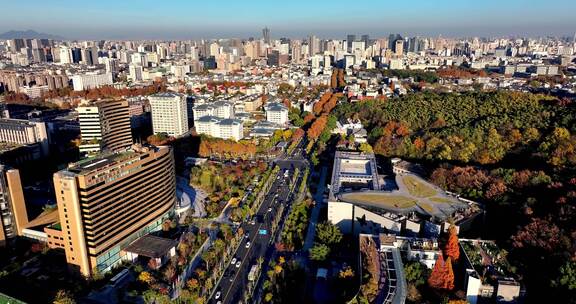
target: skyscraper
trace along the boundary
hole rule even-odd
[[[355,40],[356,42],[356,35],[350,34],[348,35],[347,36],[347,41],[346,39],[347,45],[347,50],[348,52],[352,52],[352,44]]]
[[[104,151],[118,152],[128,149],[132,144],[132,140],[128,102],[124,100],[110,100],[108,101],[102,101],[90,106],[84,106],[78,107],[80,129],[82,141],[80,148],[80,152],[90,153]]]
[[[62,237],[67,263],[87,277],[96,271],[105,272],[122,261],[122,250],[136,239],[152,231],[159,230],[164,220],[175,205],[175,179],[173,155],[170,147],[145,147],[134,145],[131,150],[109,155],[105,154],[91,159],[72,164],[68,169],[55,173],[53,178],[57,201],[60,224],[57,228],[53,228],[46,233],[59,234],[58,239]]]
[[[263,38],[265,43],[270,44],[271,39],[270,34],[270,29],[266,27],[262,30],[263,34]]]
[[[309,55],[312,56],[319,52],[320,50],[320,39],[313,35],[309,37]]]
[[[162,93],[153,95],[148,98],[151,107],[152,117],[153,134],[164,133],[176,137],[184,134],[189,131],[188,118],[188,109],[185,95],[176,93]]]
[[[370,39],[368,34],[365,34],[361,36],[361,41],[363,41],[364,42],[366,47],[370,46],[369,45]]]
[[[396,55],[401,56],[404,54],[404,40],[400,39],[398,40],[396,40],[394,44],[394,52]]]

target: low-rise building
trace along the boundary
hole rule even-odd
[[[204,116],[199,118],[194,121],[195,129],[198,134],[205,134],[213,137],[225,139],[232,139],[237,141],[243,138],[243,126],[242,121],[235,119],[221,119],[217,117],[211,116]]]
[[[280,103],[272,102],[274,103],[268,103],[264,105],[265,113],[266,111],[266,120],[279,125],[285,125],[289,123],[288,114],[289,110],[284,104]]]
[[[49,151],[49,139],[45,123],[27,120],[15,119],[6,119],[0,119],[0,141],[10,143],[25,145],[36,144],[40,145],[43,155],[48,155]]]

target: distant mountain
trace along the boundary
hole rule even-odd
[[[0,34],[0,39],[4,40],[11,39],[23,38],[32,39],[47,39],[60,40],[64,40],[66,39],[60,36],[43,33],[39,33],[33,30],[19,31],[12,30],[4,33]]]

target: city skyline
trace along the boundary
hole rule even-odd
[[[0,32],[31,29],[72,39],[180,39],[261,37],[263,27],[270,28],[272,38],[301,38],[311,34],[324,38],[338,38],[350,33],[365,33],[377,37],[396,32],[407,35],[459,37],[470,36],[572,36],[576,29],[576,20],[569,15],[576,9],[576,3],[564,0],[555,0],[544,2],[515,0],[502,3],[492,0],[481,2],[444,0],[433,3],[429,1],[382,3],[370,0],[361,6],[352,6],[348,3],[336,4],[326,1],[305,2],[300,0],[292,1],[289,6],[257,0],[247,3],[229,1],[195,4],[177,1],[168,6],[154,7],[155,1],[125,2],[119,3],[108,0],[101,1],[97,7],[90,7],[80,2],[62,1],[57,5],[49,4],[34,0],[29,3],[12,2],[4,4],[4,10],[12,12],[0,20]],[[552,7],[559,8],[552,18],[545,14]],[[34,4],[34,11],[28,8]]]

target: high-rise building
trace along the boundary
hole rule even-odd
[[[394,52],[397,56],[402,56],[404,52],[403,50],[404,48],[404,40],[400,39],[395,41]]]
[[[170,136],[177,137],[189,132],[188,117],[188,109],[185,95],[176,93],[160,93],[151,96],[148,98],[151,108],[153,130],[154,134],[164,133]]]
[[[17,236],[22,234],[22,230],[28,222],[28,219],[19,172],[17,169],[10,169],[0,164],[0,245],[4,245],[10,240]]]
[[[388,48],[392,50],[394,50],[395,44],[397,40],[403,39],[401,35],[399,34],[391,34],[389,35],[388,44]]]
[[[370,39],[368,34],[365,34],[361,36],[361,42],[362,40],[367,48],[370,44]]]
[[[270,29],[266,27],[263,30],[263,38],[265,43],[270,44],[271,40],[270,33]]]
[[[356,42],[356,35],[350,34],[348,35],[346,40],[347,44],[347,50],[348,52],[352,52],[352,44],[355,40]]]
[[[145,147],[134,145],[131,150],[122,153],[106,154],[70,165],[68,169],[55,173],[53,178],[60,223],[57,233],[61,235],[68,264],[87,277],[97,271],[101,273],[109,270],[123,260],[124,250],[130,243],[149,232],[159,230],[163,222],[175,205],[175,176],[172,150],[168,147]]]
[[[309,55],[312,56],[319,52],[320,50],[320,39],[313,35],[309,37],[308,46],[309,44]]]
[[[82,50],[79,48],[72,48],[70,52],[71,52],[72,63],[79,63],[83,60],[82,55]]]
[[[90,106],[82,106],[77,108],[79,116],[79,120],[82,143],[80,147],[80,152],[87,153],[91,153],[103,151],[109,151],[114,152],[127,150],[132,144],[132,138],[130,122],[128,102],[124,100],[111,100],[109,101],[102,101]]]
[[[72,57],[70,49],[68,47],[62,46],[59,50],[59,59],[60,63],[65,64],[69,64],[73,62],[72,59]]]

